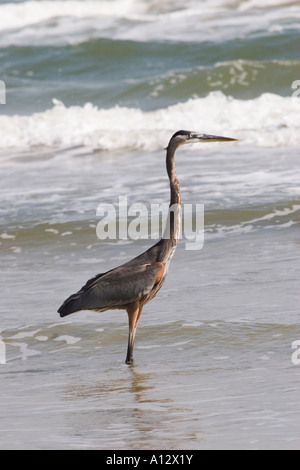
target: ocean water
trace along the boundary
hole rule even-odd
[[[0,397],[0,449],[300,449],[300,410],[299,401],[300,369],[295,342],[300,340],[299,230],[300,218],[300,172],[299,168],[300,114],[299,1],[288,0],[231,0],[196,1],[190,0],[22,1],[0,2],[0,78],[6,86],[0,90],[0,128],[1,203],[0,208],[1,318],[0,335]],[[65,298],[82,286],[90,277],[127,261],[155,243],[152,239],[100,240],[96,234],[99,204],[118,204],[120,196],[128,198],[129,205],[169,202],[169,191],[164,150],[172,134],[181,128],[238,138],[236,143],[185,146],[177,151],[176,164],[184,204],[203,204],[205,216],[204,244],[202,250],[187,250],[184,238],[179,243],[164,286],[155,299],[145,306],[137,331],[134,366],[124,365],[128,332],[126,311],[109,311],[104,313],[82,312],[60,320],[57,309]]]

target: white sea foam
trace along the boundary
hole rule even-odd
[[[16,44],[54,44],[75,43],[87,40],[92,37],[108,37],[114,39],[127,39],[139,41],[160,40],[166,39],[186,41],[193,40],[218,40],[239,37],[259,31],[282,31],[285,27],[299,29],[300,9],[298,2],[290,0],[253,0],[232,2],[231,0],[213,0],[209,2],[189,0],[184,2],[177,0],[158,2],[154,0],[105,0],[101,1],[91,0],[81,1],[77,0],[57,1],[47,0],[43,1],[27,1],[19,3],[9,3],[0,5],[0,32],[6,32],[0,36],[1,46]]]
[[[293,208],[286,208],[282,210],[276,210],[276,208],[273,212],[259,218],[254,219],[248,222],[241,222],[241,225],[244,225],[248,223],[254,223],[267,220],[272,220],[270,219],[284,217],[291,214],[298,212],[300,209],[300,204],[296,204],[291,207]]]
[[[15,346],[19,348],[22,356],[21,357],[23,361],[27,360],[29,357],[41,354],[40,351],[30,349],[27,343],[23,343],[19,342],[20,343],[10,342],[11,346]]]
[[[109,16],[116,17],[122,17],[133,14],[137,6],[135,0],[101,1],[80,1],[76,0],[62,1],[49,1],[30,1],[19,3],[7,3],[0,6],[0,11],[1,19],[0,30],[14,29],[23,27],[51,19],[53,18],[66,17],[80,18]]]
[[[5,234],[7,233],[2,233],[0,236],[0,238],[5,239],[15,239],[16,236],[15,235]]]
[[[56,341],[64,341],[68,344],[74,344],[81,340],[81,338],[77,338],[70,335],[62,335],[55,338],[53,339]]]
[[[240,100],[227,97],[219,92],[214,92],[204,98],[194,99],[165,108],[145,113],[141,109],[115,106],[109,109],[100,109],[92,105],[66,107],[63,103],[54,99],[54,106],[49,110],[29,116],[0,116],[0,125],[2,132],[0,143],[1,149],[16,148],[27,149],[36,146],[62,147],[78,145],[107,150],[116,150],[126,148],[152,150],[160,149],[166,145],[171,132],[184,128],[212,134],[221,134],[239,139],[242,144],[273,147],[288,146],[296,146],[300,144],[300,100],[266,93],[257,98],[249,100]]]
[[[83,0],[46,0],[40,1],[34,0],[17,3],[5,3],[0,6],[1,21],[0,30],[5,30],[15,28],[20,28],[55,18],[63,17],[84,18],[106,17],[125,18],[133,20],[141,20],[156,21],[161,18],[169,19],[174,18],[194,17],[195,15],[210,16],[214,13],[219,15],[223,11],[228,11],[232,13],[235,9],[238,11],[248,11],[254,8],[261,10],[272,7],[281,8],[287,6],[298,5],[298,1],[286,0],[252,0],[232,2],[232,0],[223,0],[201,1],[188,0],[183,5],[182,1],[170,0],[165,0],[162,5],[155,0]]]
[[[239,11],[244,11],[249,10],[253,8],[258,8],[277,7],[281,7],[285,5],[289,5],[296,4],[296,2],[292,2],[291,0],[262,0],[264,1],[256,0],[245,0],[241,2],[240,2],[238,6]]]
[[[32,337],[41,330],[38,330],[40,329],[33,331],[28,331],[16,333],[16,334],[10,337],[13,339],[23,339],[28,337]]]
[[[216,225],[216,224],[206,227],[205,232],[206,236],[211,239],[218,238],[222,238],[225,236],[231,236],[245,234],[259,230],[262,222],[264,229],[273,229],[276,225],[276,229],[283,229],[288,228],[294,225],[299,224],[298,220],[299,216],[300,204],[295,204],[290,208],[286,208],[282,210],[275,210],[261,217],[241,222],[235,225]],[[282,221],[281,218],[285,219],[289,216],[293,217],[295,215],[296,220],[290,220],[286,222]],[[273,222],[276,219],[277,224]],[[268,224],[265,222],[271,222]]]

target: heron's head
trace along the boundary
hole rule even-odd
[[[177,147],[181,145],[200,142],[204,143],[215,142],[223,142],[236,141],[237,139],[225,137],[206,134],[197,133],[192,131],[180,130],[173,135],[170,141],[169,146],[172,142]]]

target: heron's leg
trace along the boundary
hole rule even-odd
[[[129,307],[126,309],[128,314],[129,322],[129,334],[126,361],[127,364],[131,364],[133,361],[133,352],[136,330],[140,316],[142,312],[142,308],[143,307],[138,304],[133,304],[133,305]]]

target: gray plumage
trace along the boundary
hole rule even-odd
[[[92,278],[76,293],[67,298],[58,310],[62,318],[68,315],[81,310],[92,310],[102,312],[109,309],[124,309],[128,312],[129,324],[129,334],[126,363],[130,364],[133,360],[133,349],[136,330],[143,306],[155,296],[164,283],[168,270],[169,264],[177,246],[179,238],[181,219],[181,205],[180,188],[175,169],[174,157],[177,148],[184,144],[199,142],[232,141],[237,139],[201,134],[188,131],[178,131],[171,139],[167,148],[166,163],[168,176],[170,181],[170,207],[176,211],[170,209],[165,234],[161,240],[142,254],[122,265],[105,273],[99,274]]]

